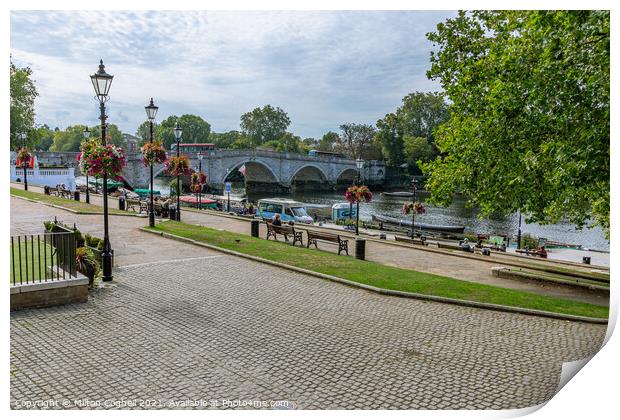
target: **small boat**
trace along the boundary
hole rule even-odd
[[[150,189],[134,189],[134,192],[140,196],[142,198],[149,196],[150,196]],[[153,190],[153,195],[156,196],[160,196],[161,194],[159,190]]]
[[[548,248],[559,248],[578,249],[582,249],[582,245],[578,244],[572,244],[555,241],[549,240],[545,240],[544,242],[544,246]]]
[[[422,223],[415,223],[415,229],[427,231],[433,231],[455,233],[464,233],[465,226],[436,225]],[[400,226],[411,227],[413,221],[405,219],[401,219],[393,217],[372,214],[372,220],[381,223]]]
[[[413,197],[413,192],[402,191],[399,191],[395,192],[382,192],[381,194],[385,196],[398,197]]]
[[[198,207],[199,202],[198,197],[189,195],[185,195],[180,197],[179,199],[182,205],[185,205],[191,207]],[[217,201],[204,197],[200,201],[201,208],[209,208],[214,209],[217,205]]]

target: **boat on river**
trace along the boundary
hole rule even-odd
[[[437,225],[421,223],[415,223],[415,229],[427,231],[433,231],[449,233],[463,233],[465,229],[465,226]],[[412,220],[395,218],[395,217],[386,216],[382,215],[372,214],[372,220],[376,222],[392,225],[411,228],[412,224]]]
[[[403,191],[399,191],[395,192],[382,192],[381,194],[385,196],[393,197],[397,197],[412,198],[413,196],[413,192]]]
[[[181,203],[181,205],[185,205],[191,207],[198,207],[199,202],[198,197],[191,195],[180,196],[179,200]],[[205,197],[201,197],[200,204],[201,208],[206,208],[215,209],[217,205],[216,201]]]

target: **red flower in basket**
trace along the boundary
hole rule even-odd
[[[204,185],[207,183],[207,177],[205,173],[203,172],[193,172],[191,176],[191,182],[195,184],[199,184]]]
[[[79,164],[82,173],[87,173],[91,176],[102,177],[105,173],[112,178],[119,178],[126,163],[124,151],[112,144],[102,145],[99,139],[94,139],[83,142],[81,146],[81,153],[79,156]]]
[[[364,185],[360,186],[353,186],[349,187],[345,193],[345,198],[348,202],[353,203],[364,202],[369,203],[372,199],[372,194],[367,186]]]
[[[27,147],[21,147],[17,152],[17,166],[29,166],[32,158],[32,156]]]
[[[169,175],[174,176],[180,176],[190,173],[190,168],[189,159],[185,156],[181,156],[177,157],[173,157],[169,159],[166,163],[166,168]]]
[[[190,191],[193,193],[197,194],[201,193],[204,185],[199,183],[192,183],[190,186]]]
[[[160,141],[156,141],[152,142],[146,143],[141,147],[141,151],[143,156],[142,158],[144,166],[148,166],[152,164],[160,164],[165,162],[167,158],[165,148]]]
[[[426,212],[426,208],[422,203],[418,202],[405,202],[404,201],[402,210],[403,214],[408,214],[411,212],[413,212],[418,215],[427,213]]]

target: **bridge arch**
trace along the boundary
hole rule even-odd
[[[278,183],[279,181],[275,171],[266,163],[259,160],[246,159],[238,161],[226,169],[222,182],[245,179],[245,182],[266,183]],[[245,164],[245,175],[242,175],[238,170]]]
[[[321,167],[313,164],[306,164],[301,166],[294,171],[289,180],[290,183],[301,182],[325,182],[329,180],[329,177]]]
[[[356,179],[358,175],[358,173],[357,169],[350,168],[346,168],[340,172],[337,176],[336,179],[336,183],[339,184],[352,184]]]

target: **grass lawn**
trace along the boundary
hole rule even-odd
[[[27,278],[30,283],[33,280],[46,279],[47,266],[52,266],[52,256],[53,248],[51,244],[35,239],[31,244],[30,240],[25,242],[21,242],[19,246],[16,240],[15,240],[11,249],[10,272],[9,280],[13,285],[13,275],[15,272],[15,279],[16,283],[20,283],[20,278],[25,283]],[[13,267],[13,258],[15,267]],[[39,259],[39,254],[42,257]]]
[[[466,300],[539,310],[565,314],[602,318],[608,318],[608,307],[584,303],[493,286],[485,285],[422,272],[388,266],[373,262],[358,260],[352,257],[340,256],[329,252],[292,246],[282,242],[268,241],[264,239],[173,221],[164,221],[149,230],[169,233],[235,251],[350,280],[355,282],[387,289]],[[237,244],[236,239],[241,239]]]
[[[37,201],[43,204],[50,204],[64,207],[77,212],[80,214],[103,214],[103,207],[92,204],[88,204],[84,202],[79,202],[72,199],[63,198],[55,196],[50,196],[43,194],[14,188],[10,188],[10,193],[13,195],[26,198]],[[133,213],[116,209],[108,208],[110,214],[132,215]]]

